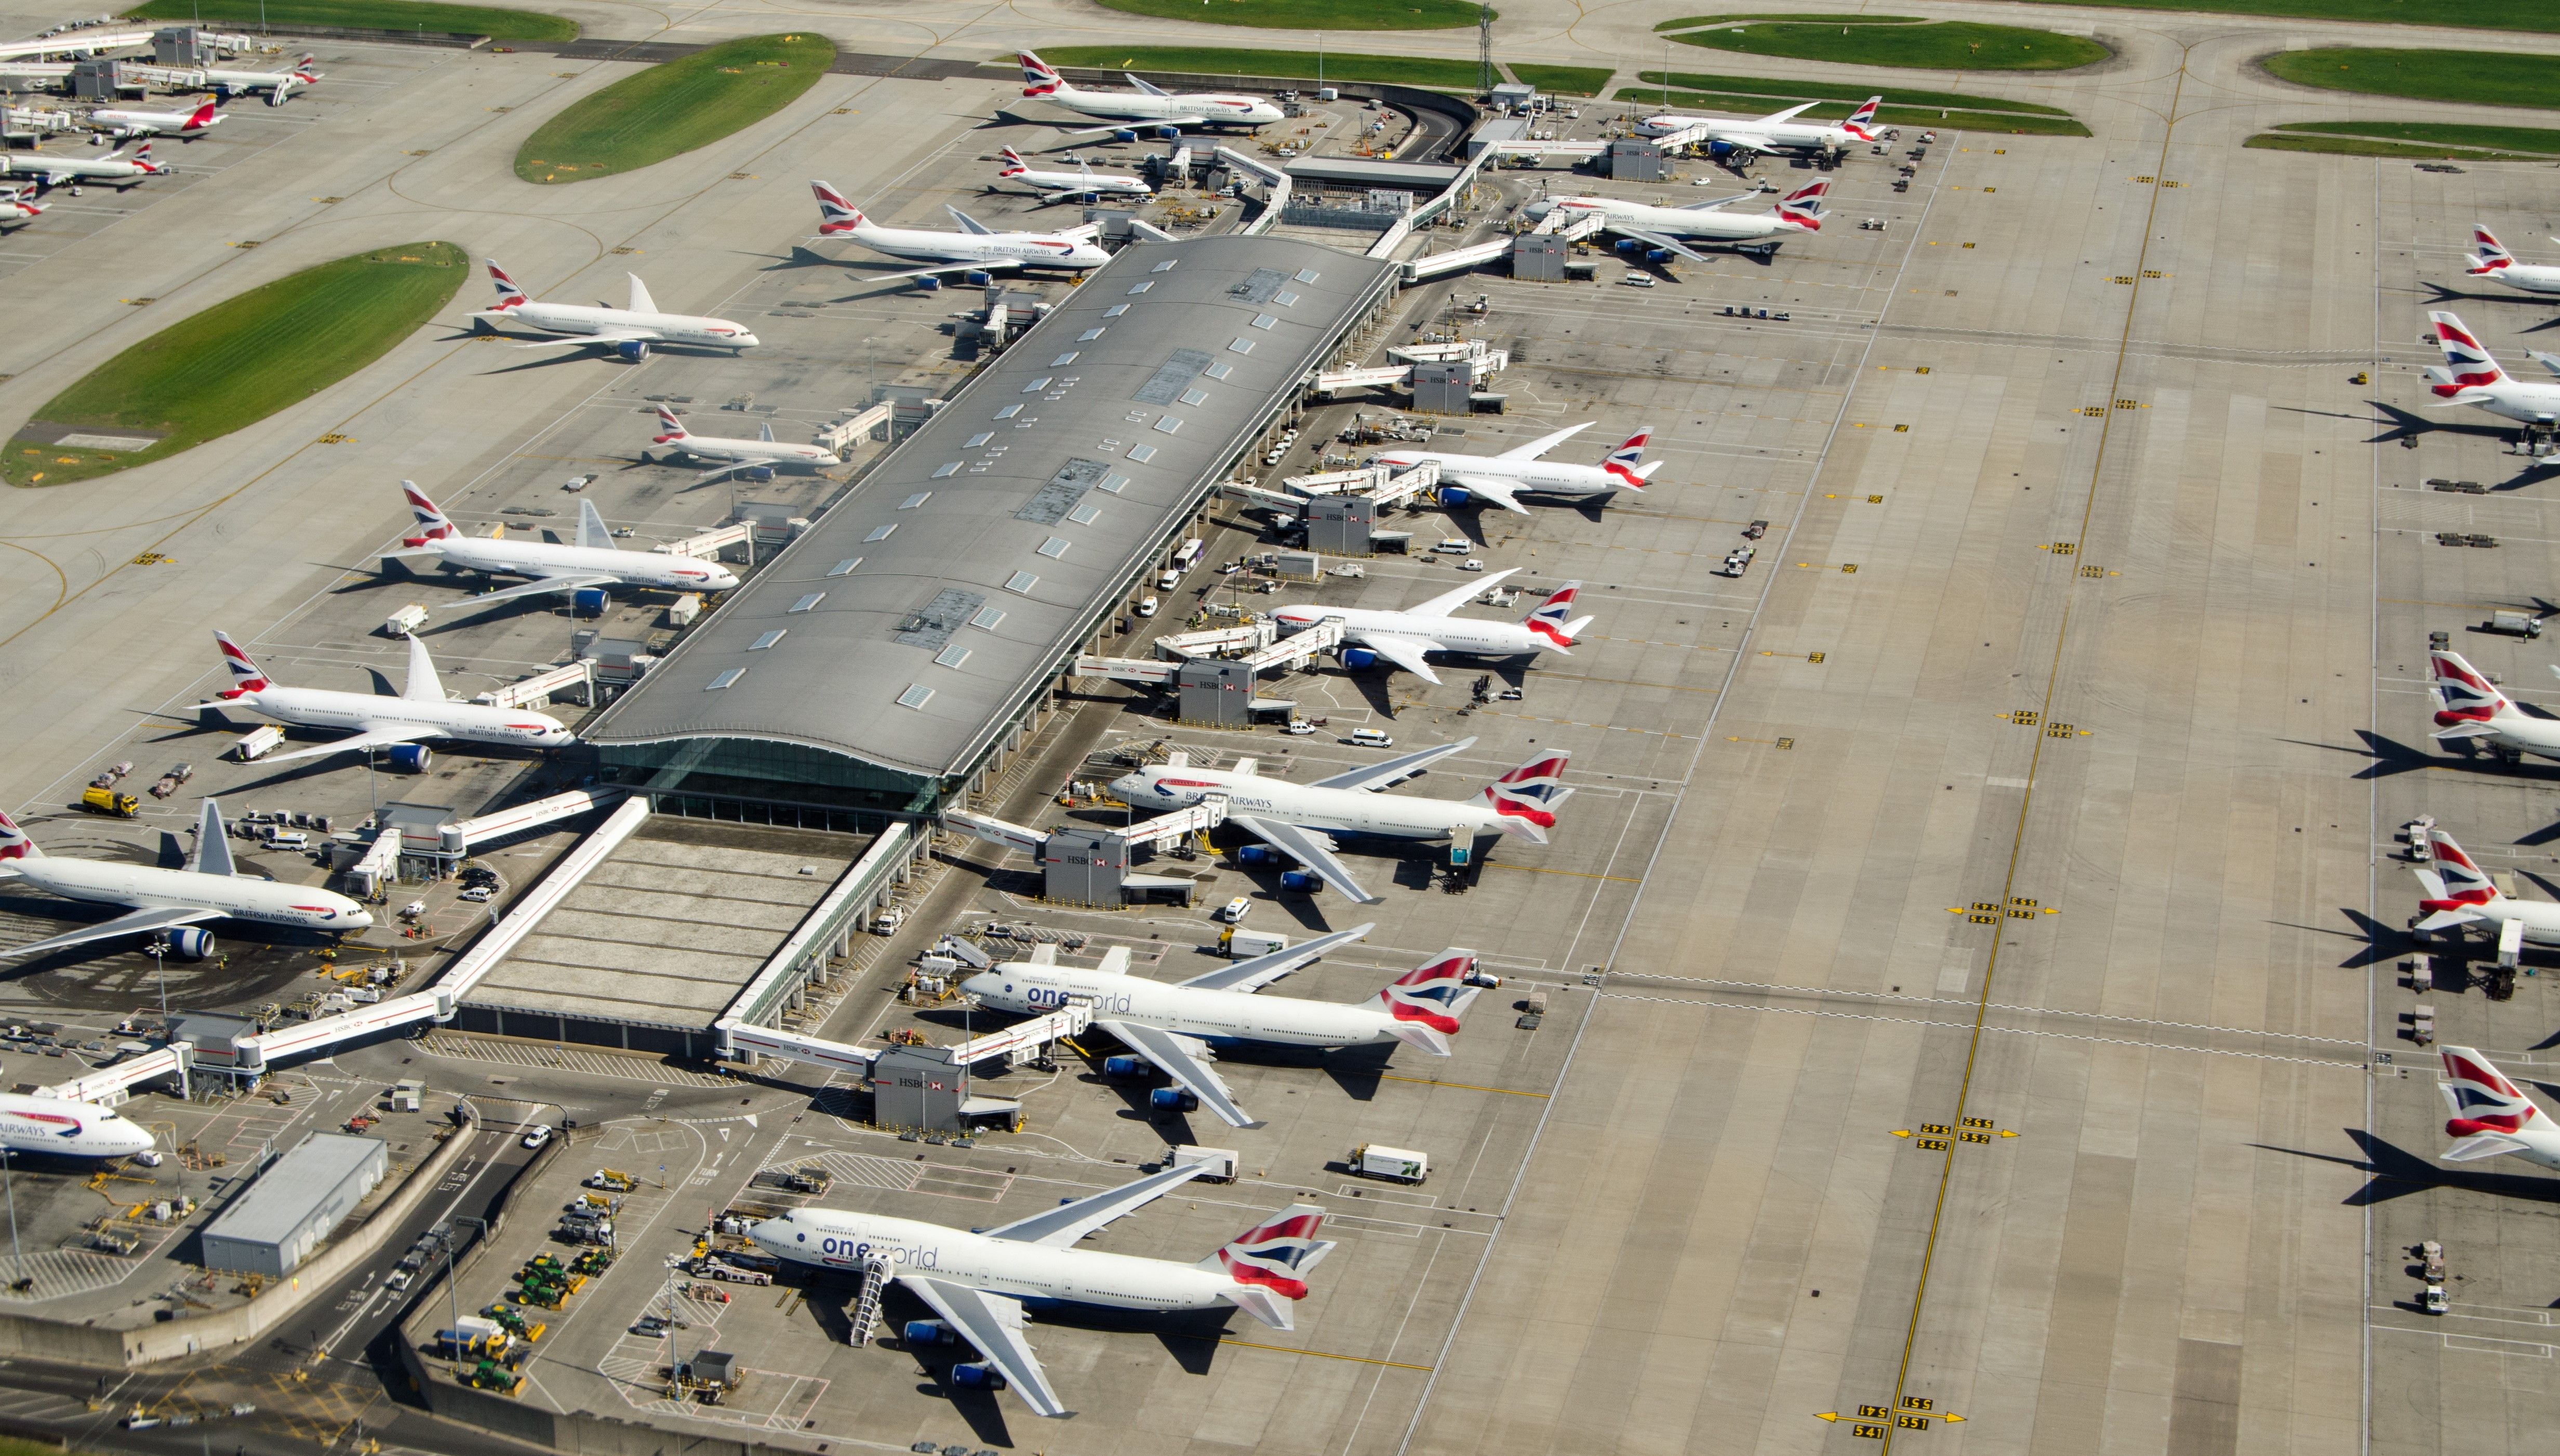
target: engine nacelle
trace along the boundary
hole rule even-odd
[[[1168,141],[1178,141],[1182,134],[1180,126],[1167,124],[1158,126],[1155,130],[1155,135],[1157,139]]]
[[[1351,670],[1363,670],[1375,666],[1379,660],[1378,654],[1368,649],[1352,647],[1342,650],[1341,659],[1344,668]]]
[[[1268,845],[1244,845],[1237,850],[1236,857],[1239,866],[1266,866],[1287,863],[1286,858],[1277,850]]]
[[[990,1363],[964,1363],[953,1367],[951,1373],[953,1383],[964,1388],[1000,1391],[1008,1387],[1004,1377]]]
[[[1634,239],[1622,239],[1614,244],[1615,250],[1623,255],[1631,256],[1635,255],[1643,249],[1645,245]]]
[[[1644,254],[1646,261],[1651,263],[1660,264],[1670,261],[1675,255],[1667,249],[1648,247]]]
[[[906,1346],[945,1346],[955,1343],[956,1334],[949,1326],[938,1320],[919,1320],[905,1323],[901,1330],[901,1337]]]
[[[769,465],[757,465],[746,468],[738,473],[749,483],[769,483],[774,477],[774,468]]]
[[[1311,895],[1320,892],[1326,884],[1321,878],[1309,872],[1292,870],[1281,874],[1280,883],[1284,890]]]
[[[970,270],[964,275],[968,286],[984,288],[994,283],[994,274],[986,270]]]
[[[1113,141],[1125,143],[1139,140],[1139,134],[1136,130],[1128,128],[1117,128],[1112,133]]]
[[[1435,499],[1438,504],[1445,507],[1462,507],[1470,504],[1474,499],[1473,493],[1463,486],[1441,486],[1436,488]]]
[[[648,357],[649,347],[646,341],[638,340],[621,340],[614,345],[614,353],[625,362],[638,363],[643,361]]]
[[[1170,1086],[1157,1088],[1150,1092],[1150,1109],[1162,1113],[1186,1113],[1198,1110],[1199,1102],[1197,1095],[1187,1088]]]
[[[914,281],[919,291],[940,291],[943,287],[942,278],[937,274],[926,273],[918,276]]]
[[[433,755],[430,746],[416,743],[391,744],[386,751],[387,764],[393,771],[422,775],[430,769]]]
[[[1720,161],[1736,156],[1742,151],[1733,142],[1718,139],[1709,141],[1706,148],[1708,155]]]
[[[1152,1076],[1154,1068],[1152,1064],[1142,1057],[1133,1055],[1114,1055],[1103,1058],[1103,1070],[1105,1077],[1124,1078],[1138,1078]]]
[[[168,938],[170,950],[184,960],[199,962],[213,957],[217,950],[217,938],[214,933],[197,926],[183,926],[170,931]]]

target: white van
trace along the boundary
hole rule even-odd
[[[1354,730],[1346,740],[1355,745],[1380,747],[1391,747],[1394,741],[1390,735],[1379,729],[1363,728]]]
[[[1135,612],[1139,617],[1151,617],[1157,614],[1160,608],[1159,598],[1151,594],[1141,598],[1136,605]]]

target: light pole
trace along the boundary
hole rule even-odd
[[[485,1219],[463,1215],[449,1215],[445,1225],[444,1251],[447,1263],[447,1279],[449,1322],[448,1328],[455,1338],[455,1376],[460,1377],[464,1348],[458,1318],[458,1298],[453,1259],[456,1224],[468,1222],[478,1226],[483,1238],[489,1237],[489,1225]]]

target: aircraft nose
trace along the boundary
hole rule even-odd
[[[346,916],[346,922],[349,927],[359,930],[370,928],[375,922],[371,912],[360,908],[353,911]]]
[[[753,333],[741,331],[736,341],[739,347],[756,347],[760,345],[760,341]]]

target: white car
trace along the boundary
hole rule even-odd
[[[1293,719],[1286,726],[1283,731],[1290,735],[1311,735],[1316,731],[1313,724],[1303,719]]]
[[[1657,287],[1657,279],[1647,273],[1628,271],[1621,281],[1621,285],[1648,288]]]
[[[545,1146],[552,1137],[551,1127],[538,1125],[525,1134],[521,1141],[523,1147],[533,1150],[538,1150]]]
[[[1239,923],[1250,908],[1249,898],[1245,896],[1236,896],[1228,901],[1218,912],[1217,917],[1230,925]]]
[[[1160,609],[1160,602],[1157,596],[1150,594],[1141,598],[1136,605],[1135,612],[1139,617],[1151,617],[1157,614]]]
[[[1463,572],[1482,572],[1485,568],[1485,565],[1481,559],[1470,558],[1460,564],[1458,569]]]

